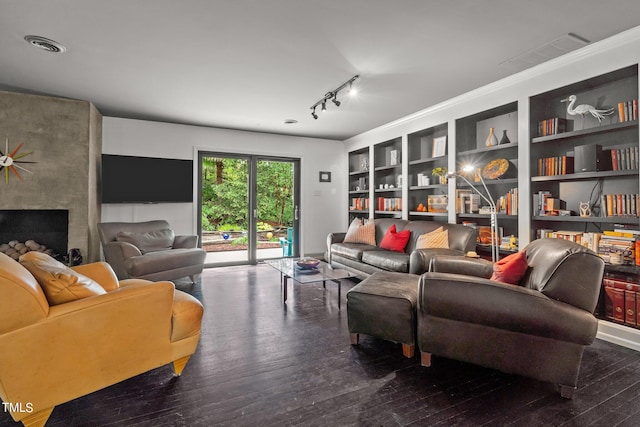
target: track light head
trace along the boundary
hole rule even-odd
[[[356,90],[353,86],[354,81],[359,78],[359,75],[355,75],[350,79],[345,82],[341,85],[333,90],[326,93],[323,98],[319,100],[310,107],[312,110],[312,116],[314,119],[318,119],[318,115],[316,113],[316,108],[320,106],[321,108],[321,112],[326,112],[326,104],[329,99],[334,105],[338,107],[342,104],[337,98],[338,92],[349,87],[349,94],[352,95],[354,94]]]

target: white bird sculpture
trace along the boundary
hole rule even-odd
[[[569,102],[567,109],[567,113],[570,115],[580,115],[584,121],[585,114],[590,113],[593,117],[597,118],[600,123],[605,116],[610,115],[614,113],[614,108],[606,109],[597,109],[593,106],[588,104],[581,104],[574,108],[574,105],[576,101],[576,95],[571,95],[567,98],[560,101],[563,102]]]

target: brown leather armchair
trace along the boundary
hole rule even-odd
[[[528,268],[519,286],[490,280],[492,268],[490,262],[459,257],[438,257],[431,262],[432,271],[422,275],[419,282],[417,308],[417,339],[423,366],[430,366],[432,354],[446,357],[558,384],[562,397],[571,398],[575,391],[583,350],[594,341],[597,331],[597,320],[592,314],[597,304],[604,270],[604,261],[593,252],[580,245],[562,239],[541,239],[532,242],[525,248]]]
[[[194,235],[176,236],[166,220],[154,220],[143,222],[133,223],[121,222],[99,223],[98,229],[105,259],[111,265],[119,279],[138,278],[156,281],[161,280],[172,280],[188,276],[194,283],[198,278],[203,270],[206,252],[198,247],[198,236]]]
[[[130,279],[119,282],[110,266],[103,262],[77,266],[72,269],[100,284],[100,294],[50,306],[44,291],[35,277],[22,265],[4,254],[0,254],[0,396],[15,421],[22,421],[24,425],[43,426],[56,405],[72,400],[139,374],[172,362],[176,375],[180,374],[191,354],[195,352],[199,339],[203,307],[193,296],[174,289],[172,282],[153,282],[137,279]]]

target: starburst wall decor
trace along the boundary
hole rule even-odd
[[[22,164],[27,163],[36,163],[34,162],[18,160],[25,157],[28,155],[33,153],[33,151],[26,152],[18,155],[18,153],[24,143],[20,143],[13,151],[9,152],[9,145],[8,138],[6,138],[5,152],[0,151],[0,172],[4,170],[5,180],[5,184],[9,185],[9,170],[16,176],[18,180],[22,181],[22,178],[19,173],[18,169],[31,174],[32,172],[21,166],[18,163]]]

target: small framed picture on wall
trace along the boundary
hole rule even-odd
[[[319,182],[331,182],[331,172],[325,171],[320,171],[319,174]]]

